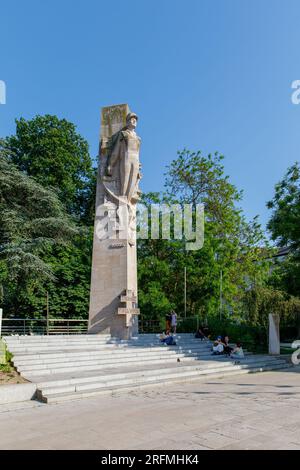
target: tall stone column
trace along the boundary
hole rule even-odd
[[[89,320],[89,333],[107,333],[122,339],[128,339],[138,333],[137,282],[136,222],[136,204],[139,197],[138,183],[141,177],[140,173],[139,154],[140,140],[135,131],[137,116],[130,112],[127,104],[123,104],[102,108],[101,117],[101,131],[99,151],[99,167],[97,179],[96,207],[93,246],[90,301]]]

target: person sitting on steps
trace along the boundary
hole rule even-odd
[[[224,335],[222,339],[222,343],[224,347],[224,354],[229,356],[231,353],[233,349],[230,345],[229,347],[229,339],[228,335]]]
[[[201,341],[209,339],[206,336],[204,332],[204,328],[201,326],[200,326],[195,334],[195,338],[197,338],[201,340]]]
[[[169,330],[168,331],[167,329],[166,334],[161,335],[160,340],[160,341],[166,345],[175,345],[177,344]]]
[[[231,353],[230,356],[232,359],[236,359],[235,364],[239,364],[240,362],[239,358],[240,359],[244,358],[244,354],[242,346],[240,342],[238,342],[234,348],[233,348]]]
[[[224,354],[224,347],[221,340],[221,336],[220,335],[214,343],[212,350],[212,355],[220,355]]]

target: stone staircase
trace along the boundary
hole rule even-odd
[[[140,336],[129,341],[118,340],[107,335],[33,336],[8,336],[4,338],[9,351],[13,354],[14,366],[23,377],[37,384],[37,398],[43,402],[52,403],[144,387],[149,386],[168,384],[172,382],[199,380],[208,376],[214,378],[230,375],[286,368],[292,365],[282,358],[265,355],[254,355],[248,352],[238,365],[232,359],[221,356],[211,356],[211,342],[196,339],[190,334],[178,334],[176,338],[177,346],[166,346],[160,343],[158,335],[138,335]]]

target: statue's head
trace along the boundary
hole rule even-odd
[[[131,112],[127,114],[126,119],[126,126],[130,129],[135,129],[137,124],[138,116],[134,113]]]

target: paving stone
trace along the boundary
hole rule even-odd
[[[117,397],[104,396],[56,405],[45,405],[34,407],[15,408],[2,413],[0,417],[0,449],[136,449],[152,449],[156,450],[173,449],[268,449],[300,449],[300,398],[293,400],[292,406],[286,402],[286,396],[281,394],[282,388],[286,389],[296,387],[300,377],[298,368],[291,372],[274,372],[209,380],[200,383],[179,384],[166,386],[159,392],[155,389],[140,390],[135,393],[124,393]],[[247,415],[243,413],[244,408],[249,406],[249,400],[245,395],[236,393],[240,390],[252,390],[251,409]]]

